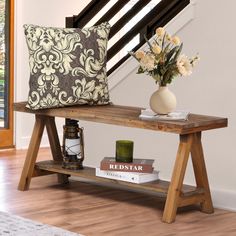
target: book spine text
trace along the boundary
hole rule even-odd
[[[100,167],[101,170],[117,171],[130,172],[148,173],[152,173],[153,171],[153,169],[152,165],[142,164],[131,164],[121,163],[103,162],[102,160]]]

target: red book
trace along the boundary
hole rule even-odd
[[[152,173],[153,171],[153,165],[152,167],[154,160],[152,159],[133,159],[133,162],[129,163],[120,162],[116,162],[115,158],[110,157],[106,157],[101,161],[100,165],[100,169],[103,170],[115,171],[130,172],[148,173]]]

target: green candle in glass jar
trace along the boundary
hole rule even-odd
[[[116,155],[115,155],[117,163],[118,162],[132,162],[133,160],[133,149],[134,145],[133,141],[127,140],[117,140],[116,143]]]

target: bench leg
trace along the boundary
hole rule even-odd
[[[51,149],[52,157],[53,155],[53,160],[56,161],[62,162],[63,160],[60,143],[58,136],[58,134],[55,122],[55,118],[53,117],[46,117],[45,120],[47,132]],[[60,174],[58,174],[58,182],[62,184],[65,184],[69,182],[68,179],[68,175]]]
[[[209,213],[213,213],[214,211],[209,186],[206,168],[204,158],[203,150],[201,140],[201,132],[194,134],[192,147],[191,149],[191,153],[192,159],[196,182],[197,187],[205,189],[204,190],[204,200],[201,204],[200,202],[201,210],[202,212]]]
[[[34,169],[35,164],[38,152],[42,137],[45,124],[45,120],[43,116],[36,115],[36,119],[33,131],[28,149],[25,161],[20,180],[18,186],[18,190],[24,191],[29,189],[29,187],[32,176]]]
[[[189,134],[187,135],[180,135],[180,141],[177,154],[175,163],[169,188],[168,191],[162,220],[167,223],[171,223],[175,221],[175,220],[177,209],[179,205],[180,196],[187,164],[191,147],[193,138],[193,134]]]

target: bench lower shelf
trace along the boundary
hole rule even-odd
[[[100,182],[107,182],[120,185],[127,186],[134,189],[141,189],[160,193],[166,195],[168,191],[169,186],[169,182],[167,181],[159,180],[141,184],[130,183],[125,181],[115,180],[95,176],[95,168],[88,167],[84,167],[84,169],[80,170],[70,170],[62,168],[62,163],[60,162],[53,161],[49,160],[51,161],[42,161],[35,164],[35,171],[39,173],[35,176],[40,175],[54,173],[58,173],[67,175],[71,175]],[[199,195],[203,195],[205,191],[201,188],[197,188],[193,186],[187,185],[183,185],[182,192],[182,197],[185,198],[191,198],[192,196]]]

